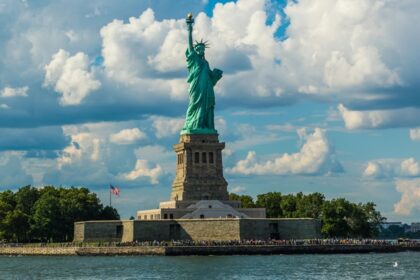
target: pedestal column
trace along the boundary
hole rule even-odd
[[[222,151],[226,144],[219,142],[217,134],[186,134],[180,136],[180,142],[172,147],[177,155],[176,176],[172,186],[171,200],[228,200],[227,183],[223,175]]]

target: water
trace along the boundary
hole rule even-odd
[[[202,257],[198,256],[178,257],[146,256],[106,257],[76,257],[72,256],[62,257],[30,257],[26,256],[16,257],[0,256],[0,279],[124,279],[254,279],[416,279],[420,279],[420,252],[405,252],[404,253],[380,254],[323,255],[285,255],[263,256],[210,256]],[[398,262],[398,266],[394,267],[395,262]]]

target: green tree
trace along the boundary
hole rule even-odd
[[[325,201],[325,196],[320,193],[313,193],[306,195],[301,194],[303,193],[298,193],[296,196],[296,213],[295,217],[316,218],[320,218],[322,210],[322,205],[323,205]]]
[[[61,216],[63,220],[63,225],[61,229],[61,236],[65,241],[69,241],[73,239],[74,222],[86,220],[98,220],[100,217],[100,213],[102,209],[102,205],[100,204],[96,194],[90,193],[87,188],[75,188],[73,187],[68,189],[66,188],[62,188],[58,189],[59,197],[59,204]]]
[[[34,188],[30,186],[21,187],[15,194],[11,191],[6,191],[0,192],[0,240],[17,241],[21,242],[30,241],[44,241],[48,240],[59,241],[72,241],[74,232],[74,222],[88,220],[119,219],[119,215],[116,209],[108,206],[104,208],[96,194],[91,192],[86,188],[57,188],[53,186],[46,186],[40,189]]]
[[[16,207],[20,210],[27,215],[32,215],[35,202],[39,199],[40,195],[40,194],[39,190],[31,186],[26,186],[21,188],[15,193]]]
[[[65,222],[63,222],[63,218],[61,215],[60,200],[57,191],[49,189],[50,190],[45,191],[41,196],[36,202],[34,206],[34,214],[32,218],[33,222],[32,229],[34,233],[37,238],[43,241],[58,241],[62,239],[61,233],[63,232],[63,227],[65,227]]]
[[[7,213],[4,220],[3,219],[3,224],[4,228],[7,233],[8,239],[17,242],[23,242],[27,240],[27,231],[29,228],[29,219],[28,215],[27,215],[20,210],[16,209],[14,209],[14,210]]]
[[[293,194],[290,194],[282,196],[280,204],[281,210],[282,208],[283,217],[288,218],[292,218],[296,216],[297,206],[297,198]]]
[[[15,197],[13,192],[9,190],[1,192],[0,193],[0,241],[3,240],[10,240],[13,236],[13,235],[10,231],[10,226],[7,217],[14,209],[16,205]]]
[[[256,203],[257,207],[261,207],[266,208],[266,213],[268,218],[276,218],[281,217],[283,216],[282,209],[280,205],[282,200],[282,196],[280,192],[268,192],[270,193],[262,194],[258,195]]]
[[[350,216],[351,207],[349,202],[342,198],[338,199],[334,199],[330,201],[325,201],[322,207],[322,214],[321,216],[322,226],[321,230],[322,234],[328,237],[349,237],[350,233],[350,227],[348,223],[346,218]]]
[[[26,186],[19,189],[15,194],[16,206],[16,210],[19,210],[25,218],[26,222],[21,224],[22,228],[20,229],[25,232],[24,236],[19,238],[22,241],[30,241],[32,238],[32,232],[30,224],[31,224],[31,219],[34,213],[34,208],[35,202],[40,198],[40,193],[38,189],[31,186]]]
[[[102,210],[100,215],[100,219],[103,220],[116,220],[120,219],[120,215],[118,213],[116,209],[110,206],[105,206]],[[134,217],[131,216],[130,219],[130,221],[132,217],[134,221]]]
[[[368,238],[377,236],[378,232],[377,229],[379,225],[384,219],[381,215],[380,212],[375,209],[375,204],[370,202],[365,204],[360,203],[358,204],[350,202],[342,198],[341,198],[323,202],[321,218],[322,224],[322,233],[328,237],[359,237]]]
[[[233,193],[229,193],[229,199],[232,200],[241,201],[241,207],[244,208],[255,208],[256,206],[254,202],[252,197],[248,195],[240,195]]]
[[[380,212],[376,210],[376,204],[372,202],[365,203],[367,204],[362,205],[364,212],[365,212],[370,226],[370,230],[371,236],[378,236],[380,227],[380,225],[386,221],[386,218],[382,216]]]

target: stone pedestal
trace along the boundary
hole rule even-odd
[[[217,134],[186,134],[180,136],[180,142],[172,147],[177,155],[176,176],[172,186],[171,200],[197,201],[202,200],[220,200],[224,201],[228,200],[227,183],[223,175],[222,152],[226,144],[219,142]]]

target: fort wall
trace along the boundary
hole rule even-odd
[[[75,223],[74,242],[119,242],[146,241],[193,240],[235,240],[254,239],[258,240],[277,239],[311,239],[320,237],[320,222],[315,219],[179,219],[175,220],[145,220],[123,221],[97,221],[79,222]]]

